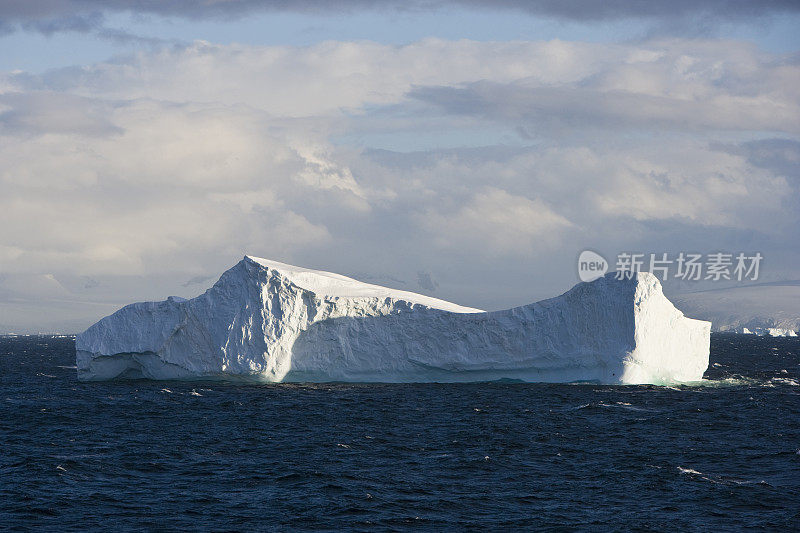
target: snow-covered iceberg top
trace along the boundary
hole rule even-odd
[[[535,382],[669,383],[699,381],[708,366],[710,323],[687,318],[664,296],[657,277],[643,272],[621,280],[611,274],[588,283],[581,283],[561,296],[509,310],[486,312],[418,294],[364,283],[347,277],[248,256],[223,274],[214,286],[196,298],[130,304],[100,321],[75,338],[79,379],[98,380],[121,378],[177,379],[239,379],[257,381],[455,382],[512,379]]]

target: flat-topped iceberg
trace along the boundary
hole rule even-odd
[[[76,339],[78,377],[84,380],[103,380],[116,378],[249,380],[253,381],[456,382],[510,379],[534,382],[669,383],[699,381],[708,365],[711,323],[684,317],[663,294],[659,280],[649,273],[638,273],[620,280],[613,274],[577,286],[558,297],[504,311],[486,312],[409,292],[363,283],[340,275],[306,269],[248,256],[223,274],[214,286],[196,298],[130,304],[93,325]]]

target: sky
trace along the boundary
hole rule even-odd
[[[28,2],[0,0],[0,332],[77,332],[128,302],[199,294],[246,254],[335,272],[484,309],[503,309],[559,294],[578,282],[576,260],[582,250],[594,250],[613,262],[617,253],[762,253],[761,281],[800,280],[800,31],[800,3],[787,1],[647,1],[463,0],[375,1],[55,0]],[[667,289],[686,289],[678,281],[666,282]]]

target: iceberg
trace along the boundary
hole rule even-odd
[[[728,333],[735,333],[747,335],[767,336],[776,337],[798,337],[797,333],[794,330],[785,328],[761,327],[754,326],[752,329],[746,327],[727,329],[722,332]]]
[[[795,331],[790,329],[784,328],[766,328],[766,334],[773,337],[798,337]]]
[[[137,379],[201,379],[270,382],[465,382],[507,379],[531,382],[585,382],[632,384],[690,382],[700,380],[708,365],[711,322],[687,318],[665,297],[658,279],[648,272],[635,273],[618,280],[614,273],[578,285],[560,296],[517,308],[486,312],[418,294],[364,283],[341,275],[297,267],[246,255],[202,295],[189,300],[173,297],[161,302],[134,303],[101,320],[76,337],[76,357],[79,380]]]

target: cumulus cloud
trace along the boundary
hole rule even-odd
[[[113,107],[111,103],[64,93],[49,91],[31,91],[29,92],[11,92],[0,95],[0,130],[18,134],[23,133],[34,135],[44,132],[68,134],[72,133],[95,137],[114,135],[122,131],[107,118]]]
[[[5,244],[26,250],[5,264],[5,269],[28,268],[24,265],[57,262],[63,271],[143,273],[146,256],[180,255],[182,250],[243,249],[250,243],[268,241],[279,247],[311,242],[328,237],[324,226],[311,222],[285,203],[299,193],[292,177],[320,164],[306,160],[282,140],[267,134],[252,113],[193,106],[178,106],[142,100],[108,109],[107,119],[115,125],[115,133],[98,139],[94,130],[65,132],[56,119],[52,128],[32,134],[27,124],[15,132],[6,130],[0,152],[4,161],[0,173],[6,195],[1,199],[0,240]]]
[[[744,241],[774,247],[792,235],[798,221],[796,165],[800,67],[792,57],[766,53],[746,43],[671,39],[624,45],[553,42],[487,43],[430,39],[403,46],[333,42],[307,47],[220,46],[201,42],[38,75],[17,72],[0,75],[0,264],[7,275],[50,276],[78,299],[162,296],[153,286],[191,296],[202,287],[186,280],[209,280],[246,253],[347,273],[360,272],[399,286],[410,279],[443,297],[486,309],[518,304],[567,288],[576,279],[569,270],[579,249],[660,251],[736,247]],[[404,142],[434,139],[424,151],[403,149]],[[91,292],[84,288],[86,276],[99,281]],[[80,317],[108,311],[102,305]]]
[[[525,256],[551,247],[556,241],[562,229],[572,226],[571,222],[557,213],[545,202],[539,198],[530,199],[526,197],[513,195],[503,190],[491,186],[477,192],[453,213],[431,211],[424,219],[424,223],[435,236],[434,244],[445,249],[464,250],[476,241],[483,243],[482,251],[489,254],[520,255]]]

